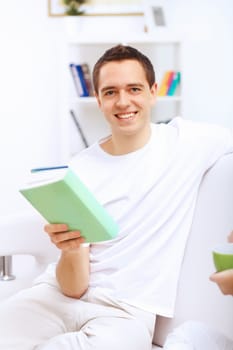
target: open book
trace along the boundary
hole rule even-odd
[[[97,242],[112,239],[118,234],[118,225],[85,185],[71,169],[65,171],[60,171],[60,174],[54,175],[53,171],[43,172],[42,178],[37,179],[37,176],[32,175],[32,181],[24,187],[19,189],[20,192],[45,219],[50,223],[63,223],[67,224],[70,230],[79,230],[84,238],[86,242]]]

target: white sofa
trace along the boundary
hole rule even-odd
[[[155,329],[153,349],[159,349],[162,345],[168,331],[187,320],[195,320],[202,321],[218,329],[230,337],[233,337],[233,300],[231,296],[223,296],[215,284],[209,281],[209,276],[214,270],[211,252],[211,248],[216,244],[224,242],[228,233],[233,229],[233,154],[225,156],[215,164],[213,168],[208,171],[203,180],[200,188],[194,217],[183,263],[178,292],[175,315],[173,319],[158,317]],[[0,281],[0,297],[5,297],[31,284],[34,277],[44,270],[48,263],[54,260],[58,255],[58,251],[49,241],[47,236],[43,231],[44,220],[37,214],[31,212],[0,218],[0,256],[13,256],[13,273],[17,275],[15,281]],[[20,259],[28,259],[31,255],[30,260],[25,261]]]

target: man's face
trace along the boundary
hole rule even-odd
[[[125,60],[117,62],[117,61],[107,63],[101,68],[99,78],[99,88],[97,98],[99,106],[110,126],[114,135],[130,135],[140,133],[150,122],[151,108],[155,102],[156,94],[156,83],[150,89],[150,87],[146,79],[145,73],[140,63],[134,60]]]

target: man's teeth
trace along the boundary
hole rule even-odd
[[[134,116],[136,114],[134,113],[129,113],[127,114],[117,115],[118,118],[123,119],[128,119]]]

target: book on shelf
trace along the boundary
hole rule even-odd
[[[67,224],[70,230],[79,230],[87,243],[104,241],[112,239],[118,234],[118,225],[103,206],[99,202],[88,188],[74,172],[70,168],[64,169],[43,171],[39,171],[33,174],[29,182],[18,190],[34,208],[50,223],[63,223]]]
[[[168,89],[172,81],[174,73],[173,71],[167,71],[165,72],[160,85],[159,88],[158,92],[158,96],[166,96],[167,94]]]
[[[82,63],[81,66],[83,74],[83,75],[86,85],[89,95],[90,96],[94,96],[94,89],[93,87],[91,74],[89,66],[87,63]]]
[[[176,71],[166,71],[163,76],[161,83],[159,86],[158,92],[158,96],[173,96],[176,92],[178,86],[180,82],[180,72]]]
[[[168,88],[167,95],[169,96],[173,96],[175,93],[179,84],[180,84],[181,75],[179,71],[175,72],[174,73],[173,78],[169,87]]]
[[[82,84],[83,94],[79,97],[85,97],[89,96],[89,93],[88,89],[84,76],[84,74],[81,64],[76,64],[75,66],[78,73],[78,76],[80,80],[81,86]]]
[[[73,80],[75,86],[76,92],[79,97],[84,96],[84,92],[83,89],[79,76],[78,72],[76,68],[76,65],[74,63],[70,63],[69,66],[70,70]]]
[[[94,96],[94,92],[91,77],[89,65],[85,63],[80,64],[70,63],[69,67],[73,78],[77,94],[80,97]]]

